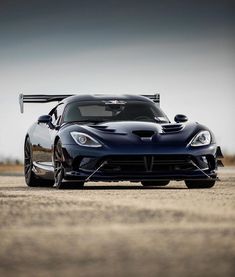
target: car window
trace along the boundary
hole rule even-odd
[[[81,121],[135,121],[135,120],[139,121],[156,122],[156,118],[165,118],[165,121],[169,121],[166,116],[161,109],[157,107],[154,103],[149,102],[135,101],[123,101],[119,102],[105,101],[89,101],[81,103],[82,102],[75,102],[68,104],[65,110],[63,120],[64,122]]]
[[[50,112],[50,114],[52,117],[52,122],[56,127],[56,125],[60,125],[62,116],[64,109],[64,104],[62,103],[60,104],[54,109]]]
[[[99,105],[93,104],[95,105],[88,105],[80,106],[76,106],[76,109],[78,109],[76,116],[77,116],[78,113],[80,113],[81,117],[98,116],[97,115],[106,117],[108,116],[112,116],[112,111],[110,110],[106,110],[104,106],[103,105]]]

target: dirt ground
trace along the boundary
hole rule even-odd
[[[182,182],[171,182],[167,187],[157,188],[143,188],[140,184],[122,183],[88,183],[85,189],[60,191],[46,188],[27,188],[22,177],[0,176],[0,276],[117,276],[214,276],[235,276],[235,168],[222,169],[220,176],[222,181],[211,189],[188,190]]]

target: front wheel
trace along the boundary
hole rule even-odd
[[[168,180],[164,180],[160,181],[143,181],[140,183],[144,186],[164,186],[168,185],[170,181]]]
[[[205,188],[210,188],[214,186],[216,181],[214,180],[185,180],[185,182],[186,186],[190,189]]]
[[[76,183],[70,182],[65,182],[64,180],[64,176],[65,170],[63,164],[63,154],[62,145],[60,140],[58,140],[54,148],[54,187],[58,189],[73,189],[80,188],[84,186],[84,182],[74,182]]]

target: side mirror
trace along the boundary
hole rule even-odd
[[[38,123],[43,123],[48,125],[50,127],[48,128],[54,129],[54,125],[52,123],[52,117],[49,115],[43,115],[38,118]]]
[[[177,114],[174,119],[174,121],[177,123],[181,123],[189,121],[188,120],[187,116],[186,115],[178,114]]]

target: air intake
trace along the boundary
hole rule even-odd
[[[156,132],[149,130],[151,131],[145,130],[135,130],[137,131],[133,131],[132,133],[142,138],[151,138],[154,134]]]
[[[162,125],[162,129],[163,133],[172,133],[181,131],[183,129],[183,125],[181,124],[165,124],[167,125]]]

